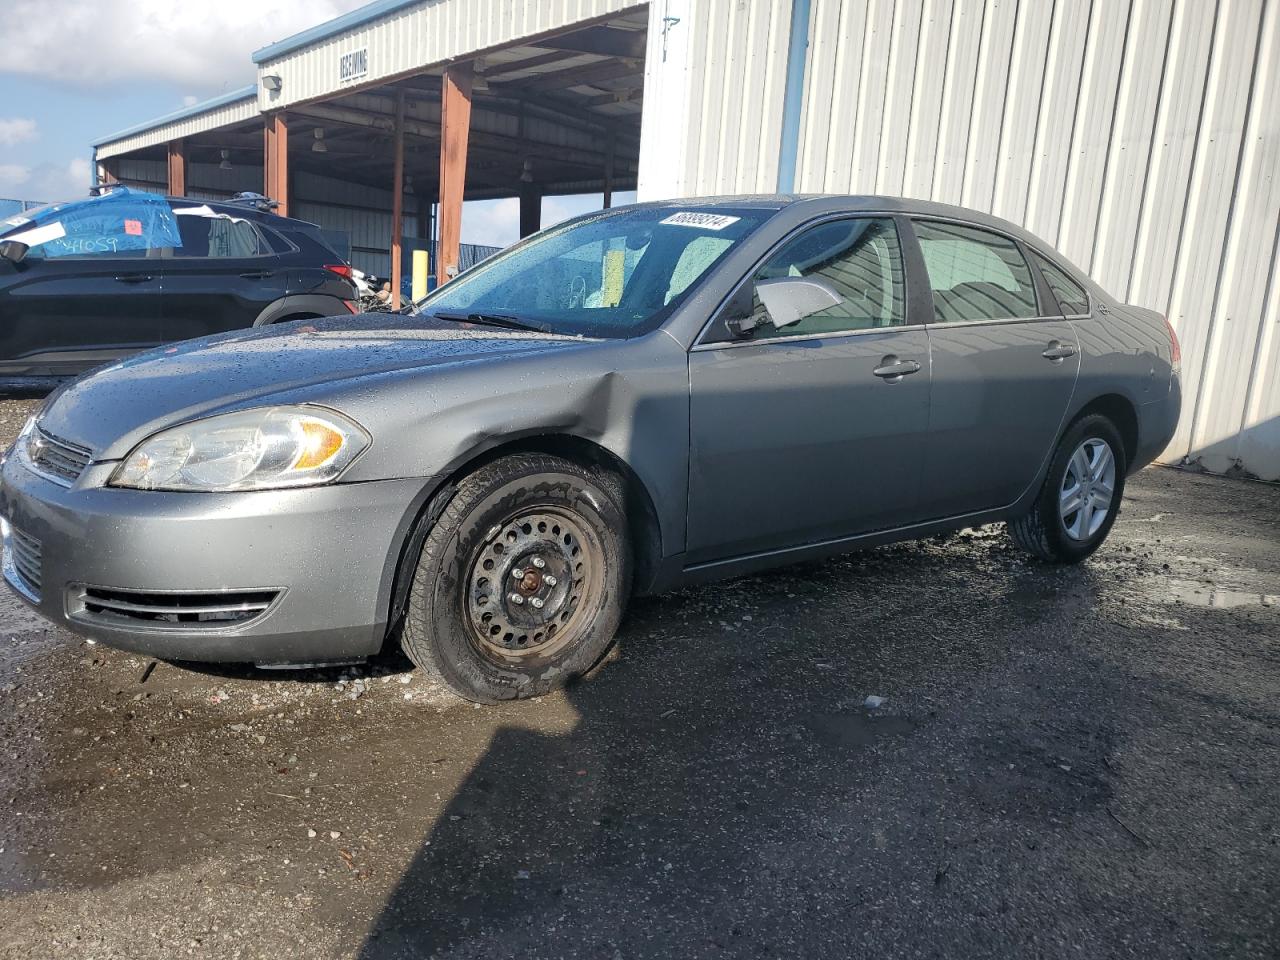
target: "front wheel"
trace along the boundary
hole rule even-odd
[[[1115,520],[1123,494],[1126,465],[1124,448],[1117,430],[1110,420],[1100,415],[1089,415],[1080,419],[1067,430],[1056,449],[1042,488],[1027,514],[1008,523],[1008,530],[1017,544],[1038,558],[1052,563],[1073,563],[1081,561],[1094,552],[1107,536]]]
[[[541,695],[590,670],[608,650],[620,621],[631,583],[631,559],[620,483],[612,475],[546,454],[520,454],[497,459],[462,481],[427,536],[418,563],[401,632],[401,646],[416,665],[466,699],[486,703]]]

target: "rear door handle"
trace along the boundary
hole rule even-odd
[[[1076,347],[1072,344],[1065,344],[1059,341],[1055,340],[1050,342],[1047,349],[1042,352],[1042,356],[1056,363],[1061,363],[1064,359],[1072,357],[1076,354]]]
[[[881,365],[873,370],[873,374],[889,383],[897,383],[905,376],[916,373],[922,369],[920,363],[912,360],[901,360],[893,354],[882,358]]]
[[[150,275],[136,274],[126,274],[113,277],[117,282],[134,284],[148,282],[154,278]]]
[[[246,279],[257,280],[269,279],[274,276],[274,273],[270,271],[259,271],[255,272],[247,272],[239,274],[240,278]]]

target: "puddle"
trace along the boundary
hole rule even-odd
[[[1225,588],[1214,585],[1187,581],[1172,580],[1167,582],[1168,599],[1173,602],[1179,602],[1206,608],[1228,609],[1245,606],[1260,606],[1275,607],[1280,606],[1280,594],[1268,594]]]

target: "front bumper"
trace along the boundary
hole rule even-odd
[[[110,646],[163,658],[272,664],[359,658],[378,652],[385,634],[396,568],[411,525],[425,495],[427,480],[390,480],[286,490],[215,494],[138,491],[101,487],[103,465],[93,465],[74,487],[66,488],[33,473],[12,456],[0,472],[0,516],[8,523],[4,573],[15,592],[52,622]],[[86,588],[154,595],[272,592],[276,598],[264,611],[241,623],[122,622],[87,615],[83,597]],[[33,585],[22,570],[40,581]],[[37,543],[34,567],[31,542]]]

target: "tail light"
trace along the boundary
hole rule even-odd
[[[353,272],[352,267],[348,264],[326,264],[323,268],[351,281],[353,278]]]
[[[1180,342],[1174,329],[1166,316],[1164,320],[1171,343],[1171,356],[1170,360],[1174,373],[1180,373],[1182,356]]]
[[[354,301],[348,300],[343,300],[342,302],[346,309],[352,314],[356,314],[360,312],[359,308],[359,304]]]

